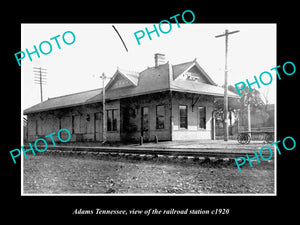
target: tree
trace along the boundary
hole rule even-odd
[[[269,95],[269,90],[270,90],[268,86],[267,89],[266,87],[263,93],[262,92],[265,102],[266,107],[269,103],[269,97],[268,99]]]
[[[248,121],[248,132],[251,132],[251,108],[258,108],[265,104],[264,103],[260,95],[260,93],[258,90],[254,89],[251,91],[248,86],[243,91],[241,95],[240,102],[241,106],[241,110],[243,110],[243,111],[247,109],[248,115],[247,117]]]
[[[251,92],[248,86],[242,92],[240,98],[229,98],[229,104],[228,108],[229,118],[231,117],[231,113],[234,113],[235,117],[238,117],[238,111],[242,110],[243,111],[248,111],[248,131],[251,131],[251,126],[250,109],[253,108],[259,108],[264,105],[260,92],[254,88]],[[224,103],[224,98],[216,98],[214,102],[215,115],[216,119],[223,120],[224,120],[225,116],[224,115],[224,106],[223,101]],[[236,88],[232,85],[228,85],[228,90],[234,93],[238,94]]]
[[[254,88],[251,92],[249,88],[250,87],[246,87],[242,92],[240,100],[241,107],[242,109],[248,106],[249,105],[253,107],[259,107],[263,105],[264,105],[264,103],[262,99],[259,91],[255,89]]]

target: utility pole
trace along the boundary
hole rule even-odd
[[[41,101],[42,103],[43,101],[43,90],[42,88],[43,84],[46,84],[46,69],[44,69],[40,67],[33,67],[34,70],[33,71],[35,76],[34,78],[35,84],[39,84],[40,85]]]
[[[225,36],[225,79],[224,96],[224,118],[225,116],[224,123],[224,141],[228,141],[228,88],[227,79],[228,73],[227,64],[228,46],[228,35],[233,34],[239,32],[239,30],[234,31],[230,32],[226,29],[224,34],[218,35],[214,37],[217,38]]]
[[[102,106],[103,110],[102,131],[103,139],[102,137],[103,141],[101,142],[105,143],[106,141],[106,117],[105,100],[105,80],[107,77],[106,78],[105,73],[101,73],[103,74],[99,77],[102,78]]]
[[[249,103],[247,107],[248,119],[248,133],[250,136],[251,138],[251,104]]]

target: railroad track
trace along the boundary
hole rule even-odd
[[[113,154],[122,154],[120,155],[126,154],[147,155],[151,155],[158,156],[156,155],[169,156],[183,156],[204,157],[225,158],[234,159],[238,157],[244,157],[248,153],[249,157],[254,156],[254,150],[225,150],[218,148],[210,148],[198,150],[196,149],[174,149],[176,148],[168,149],[161,149],[137,147],[130,147],[132,148],[126,147],[127,148],[121,147],[91,147],[69,146],[48,146],[47,151],[51,151],[55,150],[59,151],[78,152],[95,152]],[[266,154],[265,157],[269,157]]]

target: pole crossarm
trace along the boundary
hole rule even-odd
[[[33,67],[34,69],[41,70],[47,70],[47,69],[39,67]]]
[[[46,74],[45,74],[47,69],[46,69],[39,67],[33,67],[33,71],[35,76],[34,79],[35,84],[39,84],[40,85],[41,101],[42,103],[43,101],[43,94],[42,85],[45,84],[46,84]]]
[[[214,37],[217,38],[230,35],[231,34],[237,33],[240,31],[238,30],[230,32],[229,33],[227,29],[224,34],[218,35]]]

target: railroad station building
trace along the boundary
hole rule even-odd
[[[106,119],[103,121],[102,98],[102,88],[51,98],[24,110],[24,115],[27,115],[26,139],[31,143],[38,138],[42,138],[51,133],[56,132],[62,128],[66,128],[72,133],[71,142],[99,142],[103,140],[103,122],[105,122],[107,141],[116,142],[138,141],[142,135],[144,141],[165,140],[212,139],[214,134],[213,104],[215,99],[224,97],[224,89],[216,85],[210,77],[195,60],[175,65],[165,61],[165,55],[157,53],[154,58],[155,65],[140,72],[129,71],[118,68],[109,82],[105,87],[105,111]],[[229,99],[239,97],[234,93],[228,91]]]

